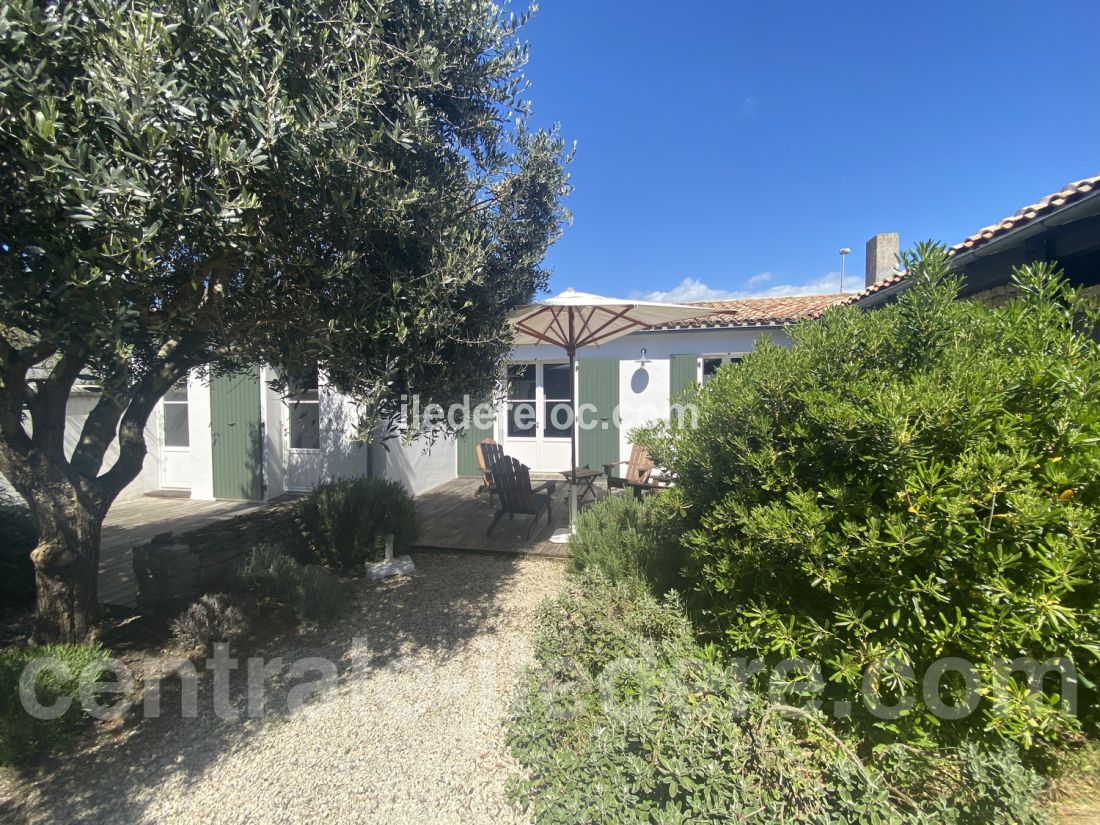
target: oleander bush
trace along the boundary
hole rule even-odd
[[[524,771],[511,784],[512,793],[540,825],[569,825],[580,822],[621,823],[905,823],[973,825],[991,823],[1036,823],[1044,821],[1035,799],[1044,784],[1007,745],[986,751],[970,743],[952,751],[917,751],[896,746],[870,760],[859,757],[856,746],[837,737],[816,712],[775,704],[740,682],[713,648],[700,647],[674,593],[661,602],[636,580],[612,584],[591,574],[539,609],[535,667],[526,675],[512,710],[507,737]]]
[[[173,621],[171,628],[173,637],[180,646],[189,649],[207,649],[215,643],[228,643],[240,637],[247,631],[248,623],[241,608],[226,594],[207,594],[191,605],[178,617]]]
[[[89,682],[97,681],[108,668],[109,653],[99,645],[58,644],[35,647],[10,648],[0,653],[0,765],[19,766],[35,756],[47,753],[72,742],[82,727],[88,724],[90,717],[82,707],[79,687],[82,675]],[[68,703],[68,708],[56,718],[40,719],[28,712],[20,699],[20,682],[26,667],[39,658],[52,660],[62,668],[43,668],[34,681],[34,695],[43,707],[52,708],[59,702]]]
[[[37,532],[29,510],[23,502],[16,497],[0,492],[0,613],[4,608],[19,607],[33,604],[35,596],[35,574],[30,555],[37,542]]]
[[[677,506],[680,497],[674,489],[638,500],[629,494],[609,496],[597,502],[578,516],[575,535],[570,542],[570,562],[574,571],[598,570],[608,579],[615,582],[628,579],[644,580],[658,595],[678,586],[682,551],[679,543],[681,514]]]
[[[1096,304],[1072,290],[1051,265],[1037,264],[1015,272],[1019,298],[998,309],[961,299],[943,247],[924,244],[905,261],[913,284],[892,306],[866,312],[849,306],[792,329],[790,350],[765,342],[740,364],[722,369],[689,399],[698,405],[696,428],[672,426],[640,435],[656,460],[676,473],[688,520],[686,574],[692,582],[691,612],[732,654],[809,657],[823,666],[829,699],[853,700],[858,722],[869,723],[880,742],[953,743],[967,738],[1004,739],[1038,752],[1096,723],[1096,682],[1100,675],[1100,353]],[[934,717],[923,701],[892,721],[858,716],[864,706],[857,698],[865,673],[877,673],[884,703],[921,695],[920,678],[934,661],[956,656],[974,663],[982,697],[976,711],[951,723]],[[1082,715],[1073,716],[1056,677],[1028,686],[1020,675],[999,672],[994,658],[1072,659]],[[943,702],[963,701],[961,680],[951,676],[943,683]]]
[[[413,500],[404,486],[392,480],[356,478],[327,482],[316,487],[302,504],[302,515],[313,552],[319,562],[347,573],[361,573],[366,562],[380,560],[384,554],[384,536],[392,533],[395,538],[395,554],[406,553],[419,535],[419,523]]]

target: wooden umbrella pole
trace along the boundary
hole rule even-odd
[[[569,529],[573,529],[577,513],[576,490],[576,474],[577,462],[576,458],[577,418],[577,385],[575,364],[576,360],[575,332],[574,327],[574,309],[569,307],[569,340],[570,344],[567,350],[569,358],[570,402],[572,414],[571,431],[570,476],[569,480],[570,488],[570,518]]]

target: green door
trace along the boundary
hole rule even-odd
[[[695,354],[685,354],[683,355],[672,355],[670,365],[670,403],[676,403],[683,391],[689,386],[698,383],[698,372],[699,356]]]
[[[603,464],[620,461],[619,425],[614,415],[619,404],[619,362],[617,358],[581,359],[578,366],[578,424],[597,422],[595,427],[585,428],[578,425],[578,466],[601,470]],[[595,408],[594,413],[590,407],[587,412],[582,409],[585,403]]]
[[[258,500],[262,498],[262,436],[260,412],[260,390],[259,367],[213,375],[211,382],[211,424],[213,479],[213,494],[216,499]]]
[[[457,472],[459,476],[476,477],[482,477],[476,451],[476,445],[483,440],[493,436],[493,424],[483,428],[476,427],[475,416],[471,414],[466,426],[459,433],[457,441]]]

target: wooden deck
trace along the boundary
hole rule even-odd
[[[258,502],[236,501],[202,501],[183,497],[145,496],[137,499],[122,501],[113,506],[107,515],[102,533],[99,578],[99,601],[105,605],[129,607],[135,605],[136,589],[132,560],[132,548],[150,541],[155,535],[169,531],[180,533],[251,510],[266,506]]]
[[[428,548],[526,554],[563,558],[568,556],[568,545],[551,543],[549,539],[554,529],[566,526],[568,519],[567,486],[563,479],[557,486],[552,502],[553,517],[549,526],[541,516],[529,541],[526,536],[532,519],[527,516],[518,516],[513,520],[505,518],[498,523],[490,537],[486,533],[495,511],[485,493],[476,494],[481,480],[472,478],[460,478],[445,483],[416,497],[416,507],[421,519],[421,536],[417,547]]]
[[[568,545],[554,544],[548,540],[554,529],[568,525],[567,485],[561,480],[554,494],[551,525],[541,517],[529,541],[526,534],[531,520],[527,515],[500,521],[490,537],[485,534],[495,511],[485,494],[475,495],[480,485],[479,479],[458,478],[417,496],[416,506],[421,518],[422,534],[417,547],[424,548],[527,554],[563,558],[568,556]],[[261,503],[240,501],[200,501],[184,497],[147,496],[120,502],[109,511],[102,533],[98,597],[103,605],[132,607],[137,599],[132,559],[132,548],[150,541],[155,535],[169,531],[179,533],[265,506]]]

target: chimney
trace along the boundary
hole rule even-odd
[[[873,236],[866,244],[866,254],[865,285],[869,287],[882,280],[895,274],[900,241],[898,233],[884,233]]]

